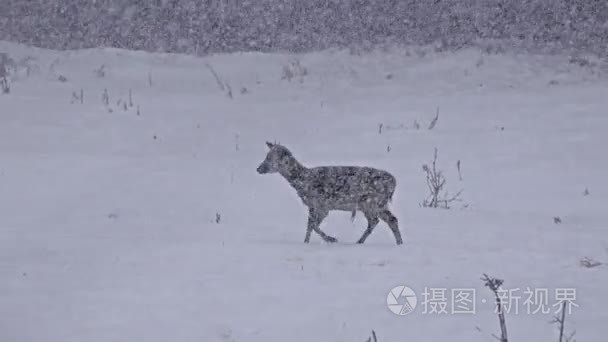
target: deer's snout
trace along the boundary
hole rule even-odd
[[[267,167],[266,163],[261,163],[256,170],[259,174],[263,174],[268,173],[268,165]]]

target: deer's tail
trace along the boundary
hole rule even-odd
[[[394,192],[395,194],[396,184],[396,180],[391,174],[391,183],[389,188],[388,199],[388,203],[392,203]]]

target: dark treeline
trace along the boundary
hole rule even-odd
[[[608,53],[608,0],[310,0],[29,0],[0,0],[0,39],[26,43],[41,47],[65,49],[106,46],[157,51],[197,53],[244,51],[290,51],[297,52],[356,45],[370,45],[385,42],[426,44],[439,41],[454,47],[464,46],[479,38],[520,40],[540,46],[571,47],[601,54]]]

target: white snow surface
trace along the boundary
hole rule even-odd
[[[15,58],[34,57],[29,77],[23,68],[12,78],[10,95],[0,95],[0,342],[264,341],[365,341],[374,329],[380,341],[494,341],[499,328],[492,295],[479,278],[485,273],[505,280],[504,289],[547,288],[551,306],[555,288],[576,288],[576,305],[566,322],[566,332],[575,331],[578,342],[604,341],[608,333],[608,267],[586,268],[578,264],[584,257],[608,263],[608,155],[608,77],[602,65],[582,67],[568,62],[568,57],[513,54],[488,55],[472,49],[448,53],[419,53],[423,48],[399,49],[352,55],[345,51],[327,51],[302,55],[246,53],[198,57],[105,49],[59,52],[0,42],[0,49]],[[331,213],[320,228],[340,241],[329,245],[314,234],[310,244],[303,243],[308,212],[286,181],[278,175],[259,175],[254,171],[267,152],[264,141],[281,142],[305,165],[363,165],[387,169],[399,182],[391,207],[398,219],[406,244],[397,247],[388,227],[382,222],[364,245],[354,244],[367,225],[361,213],[351,222],[348,213]],[[554,314],[526,313],[522,291],[518,314],[506,314],[510,341],[557,341],[557,326],[548,323]],[[430,162],[436,146],[451,194],[463,188],[462,201],[449,210],[421,208],[427,189],[422,165]],[[447,288],[448,310],[452,288],[476,289],[476,314],[424,314],[421,295],[425,288]],[[418,294],[418,308],[406,316],[391,314],[386,302],[390,288],[406,284]],[[296,57],[309,74],[293,81],[281,80],[283,66]],[[232,100],[218,85],[206,63],[232,88]],[[83,89],[85,104],[71,103],[72,93]],[[117,100],[127,101],[130,88],[134,107],[116,106]],[[439,121],[433,130],[426,129],[439,107]],[[112,113],[101,103],[106,88]],[[94,71],[104,64],[105,76],[100,78]],[[462,181],[455,167],[460,159]]]

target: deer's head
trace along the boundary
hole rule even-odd
[[[258,166],[257,171],[259,174],[275,173],[283,171],[288,170],[295,161],[290,151],[282,145],[266,142],[267,147],[268,146],[269,150],[263,162]]]

